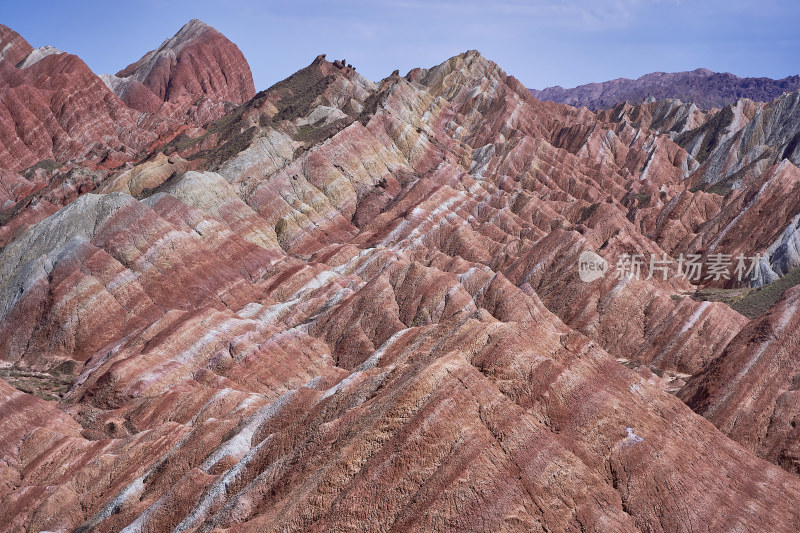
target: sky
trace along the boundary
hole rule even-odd
[[[800,35],[795,26],[800,17],[800,3],[796,0],[499,0],[493,3],[470,0],[398,0],[384,1],[340,0],[333,2],[298,0],[290,2],[129,0],[125,2],[85,2],[0,0],[0,22],[20,33],[35,47],[50,45],[79,56],[97,73],[116,73],[177,32],[189,19],[198,18],[218,29],[241,48],[252,69],[257,90],[264,89],[310,63],[320,53],[350,62],[367,78],[378,81],[398,68],[402,74],[415,67],[431,67],[467,50],[476,49],[532,89],[558,85],[568,87],[622,77],[635,78],[653,71],[673,72],[703,68],[745,76],[783,77],[800,73]]]

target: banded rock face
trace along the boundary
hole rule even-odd
[[[187,134],[201,135],[206,131],[201,128],[252,97],[255,93],[249,67],[237,47],[216,30],[194,19],[158,49],[123,71],[125,77],[97,76],[77,57],[47,46],[35,50],[20,36],[5,26],[0,26],[0,102],[0,167],[2,171],[0,246],[4,246],[30,226],[78,198],[131,169],[132,163],[145,159],[177,136]],[[189,169],[194,165],[188,163],[180,168]]]
[[[146,54],[139,60],[120,71],[114,76],[106,76],[105,81],[126,104],[136,110],[157,113],[197,125],[202,125],[225,114],[231,110],[230,104],[240,104],[255,96],[255,90],[249,65],[236,45],[215,29],[194,18],[171,38],[164,41],[160,47]]]
[[[565,326],[544,307],[528,286],[520,289],[484,266],[453,263],[459,275],[411,261],[401,252],[378,246],[358,253],[337,247],[325,253],[331,264],[262,257],[255,264],[274,264],[263,276],[261,293],[213,264],[201,265],[230,289],[221,294],[224,307],[200,294],[183,292],[184,282],[164,286],[146,272],[122,285],[102,272],[104,262],[92,261],[95,276],[125,306],[152,324],[134,327],[90,358],[61,404],[82,426],[81,435],[35,431],[35,418],[24,429],[29,453],[9,464],[26,472],[26,479],[61,487],[57,493],[13,486],[3,505],[21,528],[86,527],[114,531],[126,526],[196,528],[205,526],[292,529],[358,527],[367,523],[402,523],[410,530],[444,526],[471,530],[484,523],[521,530],[581,527],[684,530],[687,522],[664,523],[662,516],[678,515],[684,504],[664,502],[665,513],[653,514],[647,502],[679,472],[671,469],[683,459],[704,464],[680,498],[706,503],[689,519],[720,528],[789,507],[796,480],[758,462],[718,434],[655,384],[621,367],[598,346]],[[188,265],[186,236],[158,237],[159,217],[123,194],[89,196],[66,208],[64,216],[80,211],[88,225],[68,224],[76,235],[57,236],[46,227],[6,253],[20,254],[20,271],[30,271],[25,259],[83,234],[115,256],[130,248],[118,228],[136,226],[157,245],[135,245],[159,270],[170,269],[164,261]],[[174,221],[187,217],[169,195],[145,202]],[[213,225],[195,224],[200,239],[233,246],[234,234],[220,240]],[[748,477],[746,489],[721,488],[719,471]],[[364,493],[396,494],[383,509],[364,508]],[[95,304],[80,321],[108,319],[112,309]],[[741,514],[733,514],[727,499],[753,498],[755,502]],[[137,286],[159,289],[155,293],[136,304]],[[203,254],[248,264],[229,251]],[[35,465],[57,456],[60,467],[44,469]],[[788,530],[796,519],[785,517],[773,523]],[[684,447],[684,441],[707,441],[706,447]],[[337,500],[319,497],[337,486]],[[452,513],[453,498],[469,510]],[[58,299],[84,299],[75,291]],[[190,297],[193,311],[179,309]],[[77,498],[87,511],[75,513]],[[712,494],[725,495],[726,500],[708,500]],[[440,310],[442,292],[449,303]],[[72,256],[87,267],[90,260]],[[364,347],[352,342],[360,334]],[[654,450],[664,459],[652,461]]]
[[[696,289],[684,279],[605,279],[586,284],[577,277],[577,255],[590,248],[612,263],[620,253],[673,254],[701,235],[733,250],[743,239],[725,242],[724,227],[738,222],[727,198],[690,188],[700,162],[656,123],[678,133],[709,118],[689,108],[649,109],[636,121],[632,107],[616,117],[536,100],[518,81],[473,50],[433,67],[371,83],[346,65],[317,57],[308,67],[252,98],[206,128],[185,128],[132,164],[97,175],[94,188],[64,200],[35,225],[14,229],[0,255],[0,374],[50,401],[23,394],[0,381],[0,410],[15,414],[0,444],[0,506],[19,530],[140,531],[341,530],[672,531],[754,529],[767,522],[777,532],[800,528],[800,479],[739,446],[665,390],[663,381],[647,371],[631,372],[614,359],[687,374],[711,369],[753,323],[723,304],[674,297]],[[194,23],[131,72],[158,71],[193,45]],[[790,188],[795,172],[787,165],[741,189],[740,213],[768,181]],[[25,176],[0,174],[11,190]]]
[[[760,254],[764,257],[758,268],[759,276],[753,284],[758,286],[775,281],[800,265],[796,244],[799,208],[793,191],[796,186],[798,157],[797,111],[799,92],[784,95],[770,103],[762,104],[743,99],[720,110],[701,112],[692,106],[675,101],[647,103],[636,106],[625,105],[597,114],[601,120],[655,130],[664,134],[689,153],[685,176],[688,190],[682,191],[663,208],[637,209],[635,221],[640,221],[644,232],[674,256],[684,253],[696,253],[706,256],[711,253],[743,254],[749,256]],[[737,286],[736,282],[728,281],[726,287]],[[652,156],[657,156],[657,150],[651,149]]]
[[[721,110],[714,121],[709,120],[706,125],[692,132],[687,132],[679,142],[694,154],[703,155],[697,159],[705,163],[694,180],[698,183],[709,184],[725,183],[734,188],[750,178],[761,173],[770,166],[787,159],[797,165],[800,161],[800,130],[798,126],[798,115],[800,111],[800,90],[784,95],[770,103],[759,105],[744,100]]]
[[[0,25],[0,60],[7,62],[11,65],[15,66],[26,59],[33,50],[30,44],[22,37],[17,33],[4,25]]]
[[[137,122],[140,113],[127,108],[78,57],[51,48],[34,50],[17,34],[2,25],[0,29],[0,49],[6,50],[0,61],[0,160],[0,168],[12,171],[21,171],[43,160],[62,161],[80,158],[94,159],[99,162],[113,152],[117,164],[133,158],[134,153],[156,139],[156,134],[138,129]],[[27,51],[23,60],[18,59]]]
[[[797,390],[799,370],[797,354],[800,349],[798,301],[800,297],[800,290],[793,288],[765,314],[752,322],[728,345],[722,355],[690,380],[680,394],[690,407],[707,418],[733,439],[760,456],[796,474],[800,473],[800,454],[798,448],[797,420],[800,415]]]
[[[650,102],[645,102],[638,105],[634,105],[624,102],[612,108],[598,112],[598,117],[605,122],[628,122],[642,128],[661,133],[669,134],[674,139],[674,135],[693,130],[703,125],[714,112],[702,111],[695,103],[685,103],[678,99],[666,99]]]

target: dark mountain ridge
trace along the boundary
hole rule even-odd
[[[558,86],[549,87],[542,90],[530,89],[531,93],[538,99],[571,105],[578,107],[583,106],[593,110],[606,109],[625,102],[635,105],[650,100],[660,100],[670,98],[675,98],[696,104],[701,110],[722,107],[743,98],[759,102],[771,101],[786,92],[790,92],[800,88],[800,76],[796,75],[777,80],[765,77],[739,77],[730,73],[720,73],[701,68],[692,71],[672,73],[658,72],[647,74],[636,79],[620,78],[603,82],[586,84],[571,88],[565,88]]]

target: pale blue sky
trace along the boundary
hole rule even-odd
[[[49,44],[82,57],[96,73],[116,72],[175,33],[188,20],[196,17],[218,28],[241,48],[252,67],[257,90],[265,88],[311,62],[318,53],[327,53],[329,58],[345,58],[370,79],[377,80],[399,68],[403,74],[415,66],[429,67],[468,49],[477,49],[533,89],[558,84],[567,87],[619,77],[636,77],[652,71],[680,71],[703,67],[744,76],[782,77],[800,73],[799,1],[793,0],[581,0],[540,1],[502,0],[493,3],[468,0],[321,1],[301,0],[291,2],[130,0],[124,3],[36,1],[34,10],[15,0],[0,0],[0,22],[19,32],[35,47]]]

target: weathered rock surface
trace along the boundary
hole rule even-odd
[[[0,61],[6,62],[14,66],[20,63],[33,52],[32,46],[20,35],[6,26],[0,24]]]
[[[753,452],[795,474],[800,473],[800,454],[797,424],[800,414],[797,391],[800,368],[797,355],[800,350],[800,305],[800,289],[795,288],[786,292],[783,298],[764,315],[746,326],[715,361],[691,379],[679,395],[695,410],[707,418],[729,436]]]
[[[640,224],[645,234],[674,256],[684,253],[697,253],[706,257],[711,253],[752,256],[758,253],[765,257],[760,265],[758,278],[752,285],[760,286],[784,276],[800,264],[796,245],[799,208],[793,191],[797,184],[797,167],[800,157],[796,152],[799,92],[787,94],[767,104],[741,100],[718,111],[706,113],[676,101],[665,101],[632,106],[625,104],[597,114],[601,120],[662,132],[688,152],[685,177],[688,190],[683,190],[662,208],[637,208],[634,220]],[[738,285],[731,280],[726,286]]]
[[[721,182],[735,188],[750,178],[764,172],[768,167],[785,159],[791,160],[796,166],[800,160],[800,90],[785,95],[768,104],[759,106],[747,101],[742,101],[723,109],[703,127],[685,134],[677,141],[704,164],[693,180],[699,184],[717,184]]]
[[[4,205],[15,204],[0,252],[0,362],[0,460],[0,506],[11,531],[361,531],[662,531],[799,530],[800,479],[762,458],[786,465],[742,437],[740,446],[665,390],[664,382],[644,367],[697,376],[685,390],[699,390],[709,369],[734,365],[755,324],[725,305],[683,298],[697,287],[681,278],[602,279],[582,283],[576,270],[579,253],[592,249],[612,264],[624,252],[665,256],[702,248],[736,251],[768,247],[799,213],[790,197],[799,172],[791,161],[764,168],[725,197],[693,187],[702,162],[677,138],[705,125],[716,116],[673,101],[598,113],[538,100],[499,67],[472,50],[434,67],[370,83],[344,61],[319,57],[295,75],[256,95],[204,128],[166,129],[130,163],[107,168],[68,162],[54,170],[9,168],[0,173]],[[205,109],[188,95],[198,77],[187,50],[209,53],[207,27],[195,22],[128,70],[128,76],[163,103],[139,116],[155,118],[171,108]],[[748,231],[766,208],[778,214],[762,230]],[[720,412],[735,412],[749,393],[744,386]],[[50,53],[28,68],[66,56]],[[51,177],[69,173],[73,180],[56,185]],[[635,373],[617,359],[641,366]],[[143,95],[143,108],[157,103]]]
[[[119,173],[130,175],[132,163],[150,157],[154,151],[181,135],[202,135],[206,130],[195,126],[206,126],[255,94],[249,67],[237,47],[212,28],[195,19],[182,28],[177,35],[121,73],[126,77],[96,76],[79,58],[51,47],[34,50],[23,38],[5,26],[0,27],[0,167],[3,171],[0,199],[0,246],[4,246],[29,227],[82,195],[95,190],[109,178],[118,181]],[[190,162],[179,166],[184,171],[197,166]]]
[[[685,103],[677,99],[663,99],[661,100],[634,105],[624,102],[614,107],[598,112],[598,117],[605,122],[628,122],[638,128],[649,130],[659,133],[678,134],[695,129],[703,125],[714,112],[702,111],[695,103]]]
[[[34,50],[16,33],[3,26],[0,29],[0,48],[6,52],[0,59],[0,168],[19,172],[44,160],[63,162],[70,159],[87,158],[100,163],[113,152],[120,162],[132,159],[136,152],[157,138],[156,133],[140,130],[137,123],[140,113],[126,107],[78,57],[55,50]]]
[[[133,109],[160,114],[198,125],[202,125],[231,111],[231,104],[240,104],[252,98],[256,93],[249,65],[238,47],[215,29],[194,18],[171,38],[164,41],[160,47],[146,54],[139,60],[112,76],[106,76],[105,81],[122,100]]]

